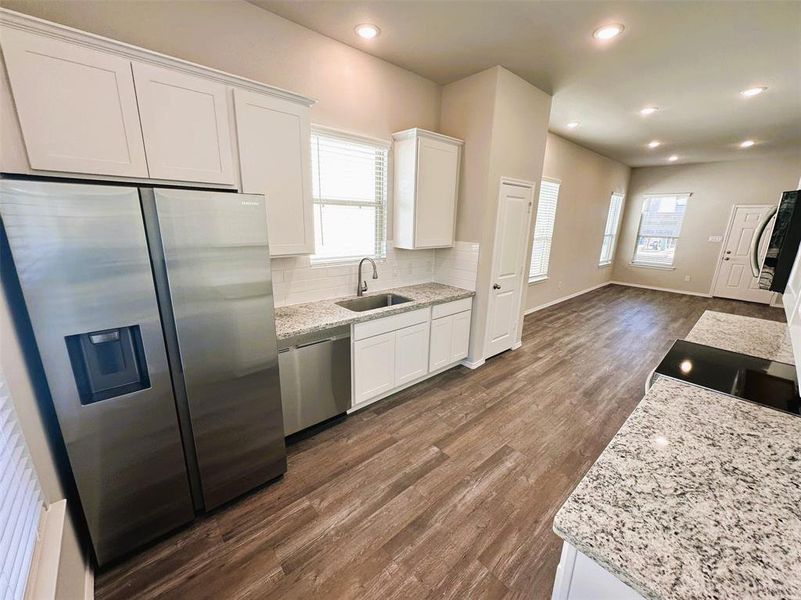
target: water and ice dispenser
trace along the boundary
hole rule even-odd
[[[148,372],[139,325],[89,332],[65,337],[71,364],[80,397],[81,404],[86,405],[150,387]]]

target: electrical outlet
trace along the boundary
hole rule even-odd
[[[708,241],[711,242],[715,243],[719,243],[723,241],[723,236],[719,235],[708,236]]]
[[[563,287],[563,283],[562,281],[558,281],[558,289],[561,289]]]
[[[691,276],[689,275],[685,275],[684,277],[684,281],[686,282],[690,282],[691,280]]]

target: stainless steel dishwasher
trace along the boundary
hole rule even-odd
[[[279,341],[279,365],[285,437],[346,412],[351,407],[351,370],[350,325],[294,337]]]

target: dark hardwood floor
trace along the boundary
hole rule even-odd
[[[706,309],[784,321],[782,310],[752,304],[659,292],[612,285],[526,317],[522,348],[495,357],[475,371],[457,367],[380,402],[332,428],[289,447],[289,469],[284,478],[209,516],[97,577],[97,599],[140,598],[549,598],[562,543],[551,530],[554,513],[643,396],[644,380],[675,338],[683,337]]]

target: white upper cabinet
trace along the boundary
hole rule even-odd
[[[454,243],[460,162],[463,141],[420,129],[411,129],[393,135],[394,143],[394,199],[395,247],[409,249],[448,247]]]
[[[229,126],[227,86],[222,83],[154,65],[134,63],[133,70],[150,178],[235,185],[236,179],[232,156],[232,138]]]
[[[264,194],[266,198],[269,242],[272,256],[314,253],[310,152],[310,111],[308,106],[273,96],[237,89],[234,94],[237,132],[243,192]]]
[[[8,173],[70,176],[96,179],[169,181],[202,186],[238,188],[267,195],[273,255],[313,253],[309,108],[315,101],[285,90],[0,8],[0,44],[3,58],[0,70],[0,171]],[[235,125],[235,96],[242,123]],[[237,152],[237,128],[243,155]]]
[[[84,47],[74,43],[2,26],[0,30],[0,40],[30,169],[145,178],[148,174],[130,60],[123,57]]]

